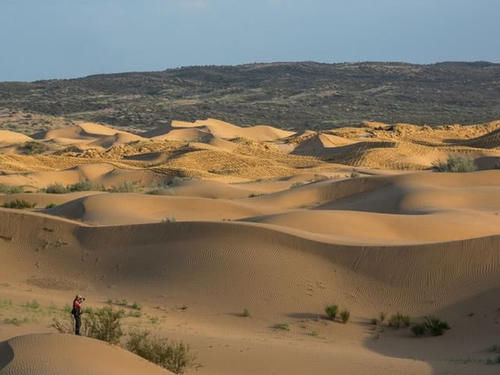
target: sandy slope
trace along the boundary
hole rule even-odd
[[[153,374],[164,375],[172,374],[122,349],[108,345],[102,342],[86,338],[67,335],[46,334],[44,335],[29,335],[14,338],[0,344],[0,375],[7,375],[64,375],[69,374],[86,375],[94,374],[98,375],[125,374]]]
[[[203,367],[196,372],[201,375],[248,374],[497,374],[498,366],[486,366],[487,348],[498,343],[500,320],[498,293],[500,289],[500,170],[453,174],[425,172],[401,174],[401,169],[416,170],[428,168],[436,161],[457,153],[473,157],[481,168],[493,168],[500,156],[495,144],[500,123],[430,128],[403,124],[389,125],[374,123],[317,134],[313,132],[297,135],[268,127],[239,127],[212,119],[191,123],[173,122],[164,134],[153,132],[157,139],[148,139],[95,124],[79,123],[72,127],[47,132],[41,141],[73,145],[44,155],[0,155],[0,183],[41,187],[56,182],[66,185],[86,180],[107,186],[136,181],[143,188],[170,183],[163,195],[125,194],[94,192],[54,195],[35,193],[0,195],[0,203],[21,197],[42,207],[49,203],[59,204],[55,209],[23,211],[0,208],[0,301],[11,298],[18,306],[34,297],[44,305],[67,303],[76,292],[88,295],[90,304],[102,306],[109,297],[143,303],[143,316],[128,327],[143,326],[163,335],[191,343]],[[156,373],[158,369],[130,371],[146,364],[125,353],[88,340],[73,346],[75,338],[67,336],[27,336],[0,343],[0,373],[23,373],[33,366],[47,366],[61,372],[68,363],[46,352],[60,350],[67,355],[91,354],[87,364],[98,373],[111,363],[124,363],[131,373]],[[441,337],[415,339],[407,329],[376,328],[368,322],[382,311],[390,315],[400,311],[418,320],[425,314],[435,314],[449,322],[453,329]],[[0,304],[0,341],[23,333],[50,332],[48,317],[42,314],[20,327],[5,324],[3,319],[27,312]],[[320,317],[326,305],[334,303],[351,311],[351,321],[346,325],[329,322]],[[288,323],[289,331],[272,330],[275,323]],[[240,316],[245,307],[250,311],[250,318]],[[43,355],[49,359],[43,365],[36,359]],[[159,317],[159,323],[153,324],[150,317]]]
[[[32,138],[25,135],[24,134],[6,130],[0,130],[0,146],[2,146],[14,144],[27,142],[32,140]]]
[[[347,246],[331,243],[321,237],[269,227],[231,223],[175,223],[126,226],[90,227],[35,214],[22,214],[0,209],[1,246],[4,259],[0,269],[3,279],[15,284],[28,282],[42,294],[43,290],[71,295],[76,289],[92,295],[103,293],[140,299],[151,306],[166,304],[172,306],[187,304],[194,315],[183,325],[194,330],[176,328],[175,332],[197,344],[210,366],[204,373],[231,373],[236,368],[213,360],[202,344],[209,336],[216,346],[231,342],[239,347],[261,348],[247,355],[255,361],[242,373],[262,372],[270,362],[276,371],[297,374],[307,365],[307,358],[301,355],[289,362],[272,358],[268,363],[263,349],[278,339],[271,352],[283,359],[308,347],[307,354],[320,357],[315,373],[338,371],[362,373],[370,359],[375,360],[374,373],[432,373],[422,362],[391,360],[402,353],[394,344],[416,349],[417,357],[425,360],[440,373],[462,369],[447,358],[485,357],[480,352],[496,339],[495,311],[490,296],[480,294],[498,287],[500,280],[499,240],[498,236],[436,244],[395,246]],[[415,316],[427,313],[438,313],[455,328],[443,338],[417,340],[402,332],[391,339],[395,332],[382,333],[381,341],[374,343],[362,324],[380,311],[395,312],[400,310]],[[334,301],[351,309],[354,324],[346,326],[315,322],[325,305]],[[477,330],[464,330],[470,320],[466,300],[475,298],[473,313],[488,317],[476,321]],[[319,331],[328,345],[312,351],[318,341],[300,327],[304,324]],[[246,329],[232,313],[241,311],[243,307],[248,307],[254,316]],[[278,321],[288,321],[292,327],[290,333],[277,334],[265,328]],[[494,373],[489,366],[473,364],[475,373]],[[428,351],[420,345],[432,345],[434,352],[427,359]],[[469,346],[457,338],[468,332]],[[226,334],[224,327],[237,326],[232,334]],[[373,352],[383,354],[385,358],[373,356]],[[328,360],[333,352],[337,361]],[[361,349],[365,344],[371,351]],[[260,360],[264,367],[256,366]]]

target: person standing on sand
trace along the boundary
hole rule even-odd
[[[82,311],[81,306],[85,298],[79,295],[76,295],[74,300],[73,303],[73,307],[71,312],[75,320],[75,335],[80,335],[81,321],[81,317]]]

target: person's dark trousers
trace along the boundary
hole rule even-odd
[[[80,335],[81,321],[81,317],[80,315],[76,315],[74,316],[75,320],[75,333],[76,335]]]

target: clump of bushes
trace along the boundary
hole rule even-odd
[[[27,141],[20,149],[20,151],[28,155],[37,154],[43,153],[49,150],[49,147],[45,144],[40,142],[34,141]]]
[[[43,191],[50,194],[62,194],[71,192],[88,191],[105,191],[106,189],[101,185],[97,185],[92,183],[88,180],[84,180],[70,185],[65,186],[59,183],[55,183],[50,185],[46,187]]]
[[[45,189],[45,192],[49,194],[63,194],[68,193],[68,188],[63,185],[59,183],[49,184]]]
[[[329,320],[335,321],[338,314],[342,323],[346,324],[349,321],[350,317],[350,311],[346,309],[345,309],[340,312],[339,313],[339,309],[338,305],[330,305],[325,307],[325,312]]]
[[[31,203],[25,200],[19,199],[15,199],[15,200],[8,202],[5,203],[1,206],[5,208],[20,209],[28,209],[36,207],[36,203]]]
[[[49,209],[57,207],[57,204],[53,203],[51,203],[47,205],[46,204],[45,209]]]
[[[129,332],[125,347],[127,350],[176,374],[183,374],[187,368],[195,366],[195,356],[190,353],[190,347],[182,342],[172,342],[165,338],[153,337],[149,331],[142,331],[138,332]],[[121,321],[126,316],[124,310],[115,310],[109,306],[98,309],[86,308],[82,316],[81,335],[107,342],[116,345],[120,344],[121,339],[124,335],[122,328]],[[71,308],[68,304],[64,309],[67,314],[65,319],[54,318],[52,327],[61,333],[74,333],[73,319],[69,313]],[[136,309],[127,315],[130,317],[141,317],[143,313],[139,312],[142,307],[139,303],[135,303],[129,307]],[[158,323],[158,318],[151,318],[152,325]],[[127,301],[123,299],[120,303],[127,305]],[[109,304],[113,303],[112,299],[107,299]]]
[[[78,182],[74,184],[68,186],[67,189],[72,192],[84,191],[103,190],[97,186],[94,186],[89,180],[85,180],[85,181]]]
[[[418,337],[419,336],[423,336],[427,334],[433,336],[438,336],[443,335],[445,331],[451,329],[448,323],[436,317],[432,316],[425,316],[423,322],[414,325],[411,329],[414,335]]]
[[[432,316],[428,316],[424,318],[424,323],[426,330],[431,333],[430,334],[434,336],[438,336],[442,335],[445,331],[450,329],[450,327],[448,323],[439,319],[439,318]]]
[[[123,310],[113,310],[110,306],[95,310],[91,309],[87,309],[82,316],[82,324],[81,331],[82,335],[90,337],[113,344],[118,344],[123,334],[121,324],[121,320],[125,314]],[[61,320],[54,318],[52,326],[61,333],[73,333],[73,325],[71,317],[69,316],[66,320]]]
[[[132,182],[128,181],[124,181],[124,182],[117,186],[113,186],[109,191],[113,193],[126,193],[137,192],[138,188],[136,184]]]
[[[126,344],[126,348],[130,351],[149,361],[154,363],[176,374],[183,374],[187,368],[194,366],[195,362],[195,356],[190,353],[190,347],[182,342],[171,342],[165,338],[154,338],[149,331],[144,331],[140,332],[131,332]]]
[[[24,191],[24,189],[20,186],[12,186],[4,184],[0,184],[0,193],[7,194],[14,194],[23,193]]]
[[[32,300],[34,301],[26,302],[23,306],[27,309],[32,310],[36,310],[40,309],[40,305],[38,301],[36,300]]]
[[[436,170],[440,172],[471,172],[477,170],[477,169],[472,158],[460,156],[451,156],[444,162],[438,162],[435,166]]]
[[[28,318],[24,317],[26,318],[21,319],[15,318],[7,318],[3,320],[4,324],[8,324],[12,325],[19,326],[24,323],[28,323]]]
[[[388,326],[398,329],[402,327],[409,327],[411,323],[411,319],[408,315],[404,315],[398,312],[394,315],[392,315],[388,322]]]
[[[245,317],[250,317],[250,314],[248,309],[246,307],[243,311],[242,316]]]

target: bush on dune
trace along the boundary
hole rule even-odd
[[[471,172],[477,170],[473,159],[468,157],[458,156],[451,156],[444,162],[438,162],[435,166],[436,170],[440,172],[458,172],[456,173],[465,172]]]
[[[169,370],[176,374],[183,374],[187,368],[194,366],[195,358],[190,352],[189,346],[181,342],[172,342],[165,338],[159,338],[153,337],[149,331],[144,331],[140,332],[131,332],[126,344],[127,349],[145,359]]]
[[[68,187],[67,189],[72,192],[85,191],[99,190],[91,182],[87,180],[83,181],[82,181],[69,186]]]
[[[20,209],[28,209],[36,207],[36,203],[31,203],[24,200],[16,199],[15,200],[8,202],[5,203],[1,206],[5,208]]]
[[[136,184],[132,182],[126,181],[120,184],[121,185],[111,187],[110,192],[115,193],[126,193],[137,192],[138,188]]]
[[[397,314],[391,316],[391,317],[388,322],[388,326],[398,329],[404,326],[405,327],[409,327],[411,323],[411,319],[408,315],[404,315],[398,312]]]
[[[0,193],[7,194],[14,194],[23,193],[24,191],[24,189],[20,186],[12,186],[4,184],[0,184]]]
[[[124,316],[124,310],[114,310],[108,306],[97,310],[89,309],[85,310],[85,312],[82,316],[82,324],[81,331],[82,335],[93,338],[113,344],[118,344],[123,334],[121,324],[121,320]],[[73,333],[74,331],[72,317],[68,315],[64,320],[54,318],[52,325],[59,333]]]
[[[63,185],[59,183],[49,184],[45,189],[45,192],[49,194],[63,194],[68,192],[68,189]]]

